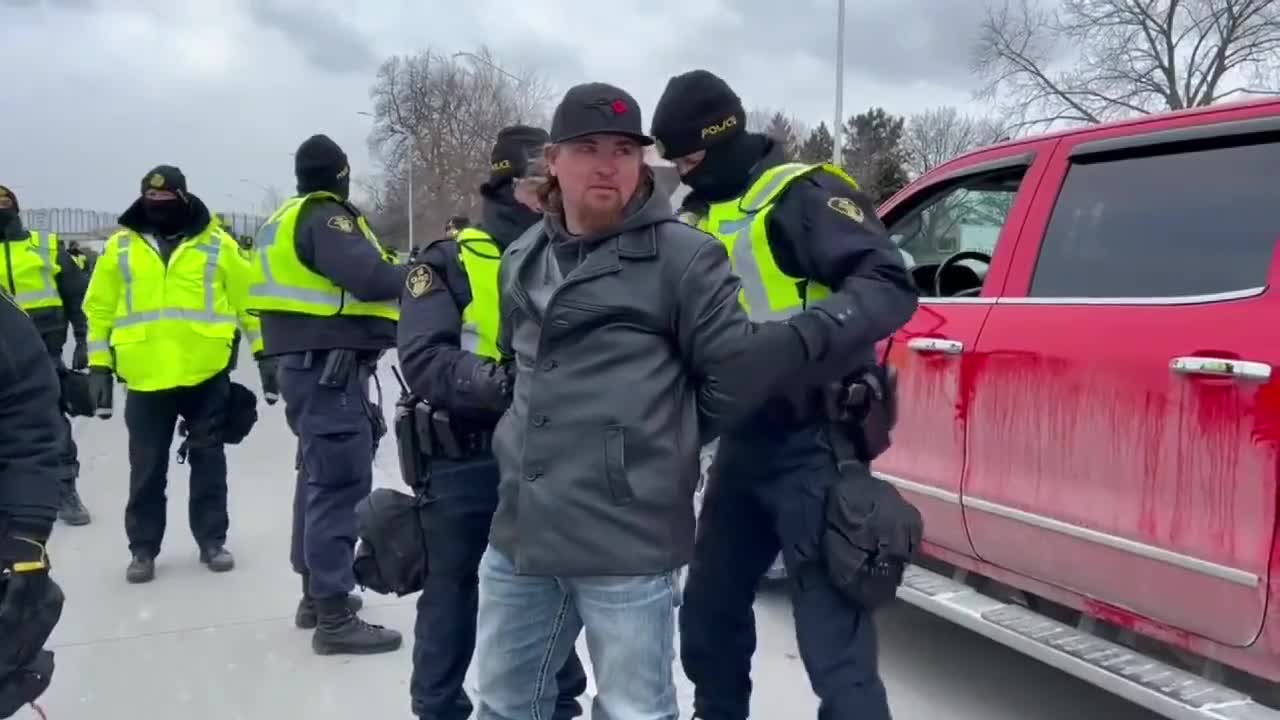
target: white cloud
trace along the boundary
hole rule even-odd
[[[365,145],[371,121],[356,112],[369,109],[368,90],[378,63],[389,55],[429,48],[450,54],[487,44],[511,68],[537,67],[561,90],[577,82],[600,80],[619,84],[637,97],[648,116],[669,76],[700,66],[725,76],[749,106],[782,106],[809,122],[830,121],[833,110],[834,0],[800,0],[782,5],[754,0],[649,0],[643,3],[589,0],[374,0],[361,4],[331,0],[104,0],[76,3],[0,1],[0,26],[5,27],[0,66],[6,68],[5,117],[0,127],[5,149],[0,181],[14,185],[25,207],[84,207],[115,212],[133,200],[144,172],[159,163],[176,164],[187,174],[191,190],[219,209],[256,210],[265,184],[292,192],[292,152],[309,134],[326,132],[348,151],[357,177],[375,171]],[[899,113],[969,99],[964,60],[968,35],[961,25],[982,11],[978,3],[941,6],[934,0],[882,0],[849,4],[844,107],[847,115],[877,104]]]

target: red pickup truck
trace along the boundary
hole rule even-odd
[[[1276,538],[1280,447],[1280,100],[1176,112],[1008,142],[960,156],[914,182],[881,206],[881,216],[905,256],[922,295],[917,314],[885,344],[900,375],[901,412],[892,447],[873,468],[920,508],[927,524],[924,556],[909,573],[899,597],[1174,718],[1280,718],[1280,546]]]

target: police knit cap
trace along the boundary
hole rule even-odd
[[[325,135],[319,134],[310,137],[301,144],[295,154],[295,174],[300,192],[332,188],[350,173],[347,156],[337,143]]]
[[[525,125],[515,125],[504,128],[499,132],[491,153],[490,182],[495,183],[506,178],[519,178],[525,175],[533,158],[539,154],[550,138],[548,132],[542,129]]]
[[[7,199],[11,201],[12,208],[15,212],[20,210],[17,196],[8,188],[4,186],[0,186],[0,199]]]
[[[170,192],[175,194],[185,202],[187,194],[187,182],[184,174],[178,167],[166,165],[160,165],[147,172],[141,182],[141,194],[149,190]]]
[[[699,69],[671,77],[655,108],[651,132],[659,144],[662,156],[667,159],[680,158],[732,138],[745,130],[746,114],[741,100],[725,81],[711,72]]]
[[[628,137],[645,146],[652,145],[654,140],[644,133],[640,106],[631,95],[618,87],[603,83],[585,83],[570,88],[554,112],[550,134],[550,142],[559,143],[596,134],[608,134]]]

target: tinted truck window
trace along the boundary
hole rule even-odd
[[[1075,164],[1070,168],[1044,238],[1030,292],[1031,296],[1114,298],[1171,297],[1219,293],[1263,287],[1280,235],[1280,141],[1244,146],[1214,148]]]

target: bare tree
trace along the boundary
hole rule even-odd
[[[796,116],[788,114],[780,109],[765,107],[758,107],[747,112],[746,128],[749,132],[767,135],[782,145],[786,156],[789,160],[798,157],[801,146],[810,133],[808,126]]]
[[[1062,0],[1057,7],[1045,7],[1043,0],[1007,0],[1001,8],[989,9],[973,54],[973,69],[986,82],[979,96],[1002,100],[1014,132],[1058,123],[1097,123],[1125,116],[1210,105],[1228,97],[1245,94],[1276,94],[1276,70],[1280,65],[1280,4],[1272,0]]]
[[[995,119],[961,114],[954,106],[940,106],[908,117],[902,144],[905,155],[906,169],[911,177],[917,177],[963,153],[982,146],[993,144],[1006,134],[1003,125]]]
[[[512,123],[543,123],[552,91],[537,73],[506,71],[488,49],[483,47],[473,54],[453,58],[427,49],[415,55],[391,57],[382,64],[370,92],[374,105],[374,127],[368,142],[386,169],[379,198],[388,216],[406,216],[410,176],[413,180],[414,224],[424,223],[428,233],[439,230],[451,214],[474,214],[478,208],[476,189],[488,175],[490,147],[499,129]],[[389,218],[380,226],[399,230]]]
[[[263,194],[257,209],[259,213],[265,216],[269,216],[282,206],[287,196],[275,185],[271,185],[263,187]]]
[[[766,133],[772,121],[773,116],[777,111],[771,108],[765,107],[756,107],[746,112],[746,130],[753,133]]]

